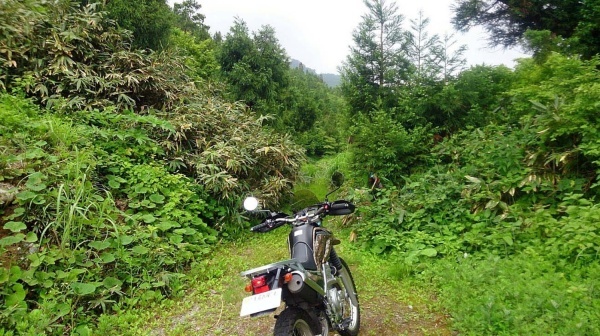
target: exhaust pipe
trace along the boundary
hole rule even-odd
[[[294,271],[291,280],[287,284],[289,292],[295,295],[310,303],[317,303],[321,301],[321,298],[324,293],[322,288],[318,286],[318,284],[312,280],[305,276],[300,272]]]
[[[292,278],[292,280],[287,284],[289,289],[291,293],[296,294],[300,292],[304,289],[305,285],[303,277],[298,273],[293,273]]]

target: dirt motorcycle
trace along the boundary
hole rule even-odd
[[[344,260],[337,255],[334,246],[340,243],[331,232],[322,227],[323,217],[346,215],[354,212],[355,206],[348,201],[340,200],[329,202],[327,198],[343,184],[343,175],[335,173],[332,178],[332,184],[337,188],[326,195],[324,202],[309,206],[292,215],[268,210],[257,210],[259,203],[255,197],[245,198],[244,207],[249,212],[263,212],[268,215],[260,224],[251,228],[253,232],[267,232],[287,224],[291,225],[291,231],[288,237],[288,244],[291,259],[280,261],[242,272],[240,276],[247,277],[250,281],[245,290],[253,294],[243,300],[240,315],[255,317],[273,313],[280,307],[282,300],[285,304],[285,308],[276,318],[274,329],[274,336],[302,335],[307,336],[327,336],[330,330],[335,331],[343,336],[358,336],[360,325],[360,312],[358,296],[350,270]]]

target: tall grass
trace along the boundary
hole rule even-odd
[[[295,187],[295,191],[302,190],[309,190],[315,194],[321,201],[331,189],[330,185],[333,173],[337,171],[341,172],[345,175],[347,182],[345,183],[349,185],[353,184],[354,175],[350,169],[351,153],[346,151],[338,154],[307,163],[300,170],[300,183]]]

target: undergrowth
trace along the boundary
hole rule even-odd
[[[127,157],[109,149],[116,144],[112,137],[103,137],[96,128],[74,123],[70,118],[47,114],[23,99],[3,94],[0,98],[0,147],[4,153],[0,160],[0,179],[14,187],[15,204],[2,210],[4,232],[0,244],[4,256],[0,270],[0,292],[2,296],[0,324],[21,334],[62,333],[87,334],[94,323],[94,315],[120,307],[134,306],[140,302],[158,300],[181,289],[184,269],[210,251],[210,244],[216,241],[217,231],[208,225],[222,211],[193,180],[179,174],[172,174],[163,167],[152,163],[136,164],[135,145],[127,147],[133,153]],[[118,123],[107,131],[126,139],[131,129],[120,129]]]
[[[469,335],[493,334],[498,335],[596,335],[600,333],[600,291],[597,280],[600,276],[600,264],[596,262],[584,268],[578,267],[565,263],[558,265],[544,257],[530,252],[525,252],[506,258],[488,256],[483,258],[461,257],[454,259],[449,258],[429,266],[418,278],[425,279],[433,276],[435,284],[440,288],[440,300],[452,313],[453,327]]]
[[[364,189],[351,190],[348,197],[359,205],[353,225],[360,244],[371,252],[384,255],[396,264],[397,276],[429,280],[440,289],[442,301],[455,321],[454,328],[466,334],[598,335],[597,323],[600,319],[600,298],[597,285],[600,255],[600,213],[597,205],[600,143],[597,130],[597,102],[599,98],[597,60],[586,62],[554,54],[545,64],[525,63],[515,71],[520,83],[506,93],[511,99],[503,112],[507,117],[504,123],[493,123],[483,127],[459,131],[430,149],[429,164],[404,177],[395,185],[378,190],[375,199]]]

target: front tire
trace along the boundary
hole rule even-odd
[[[321,333],[319,323],[313,320],[307,312],[298,308],[287,307],[278,317],[274,329],[274,336],[313,336]]]
[[[360,306],[358,300],[358,294],[356,294],[357,298],[357,304],[353,305],[348,295],[346,293],[346,301],[344,305],[345,310],[348,310],[348,314],[344,313],[344,318],[349,317],[351,318],[350,326],[343,330],[338,331],[341,336],[356,336],[359,334],[360,324]],[[340,273],[340,277],[350,281],[344,283],[350,283],[350,288],[344,288],[345,292],[352,291],[357,293],[354,281],[352,275],[348,266],[346,262],[341,258],[339,259],[343,267]]]

